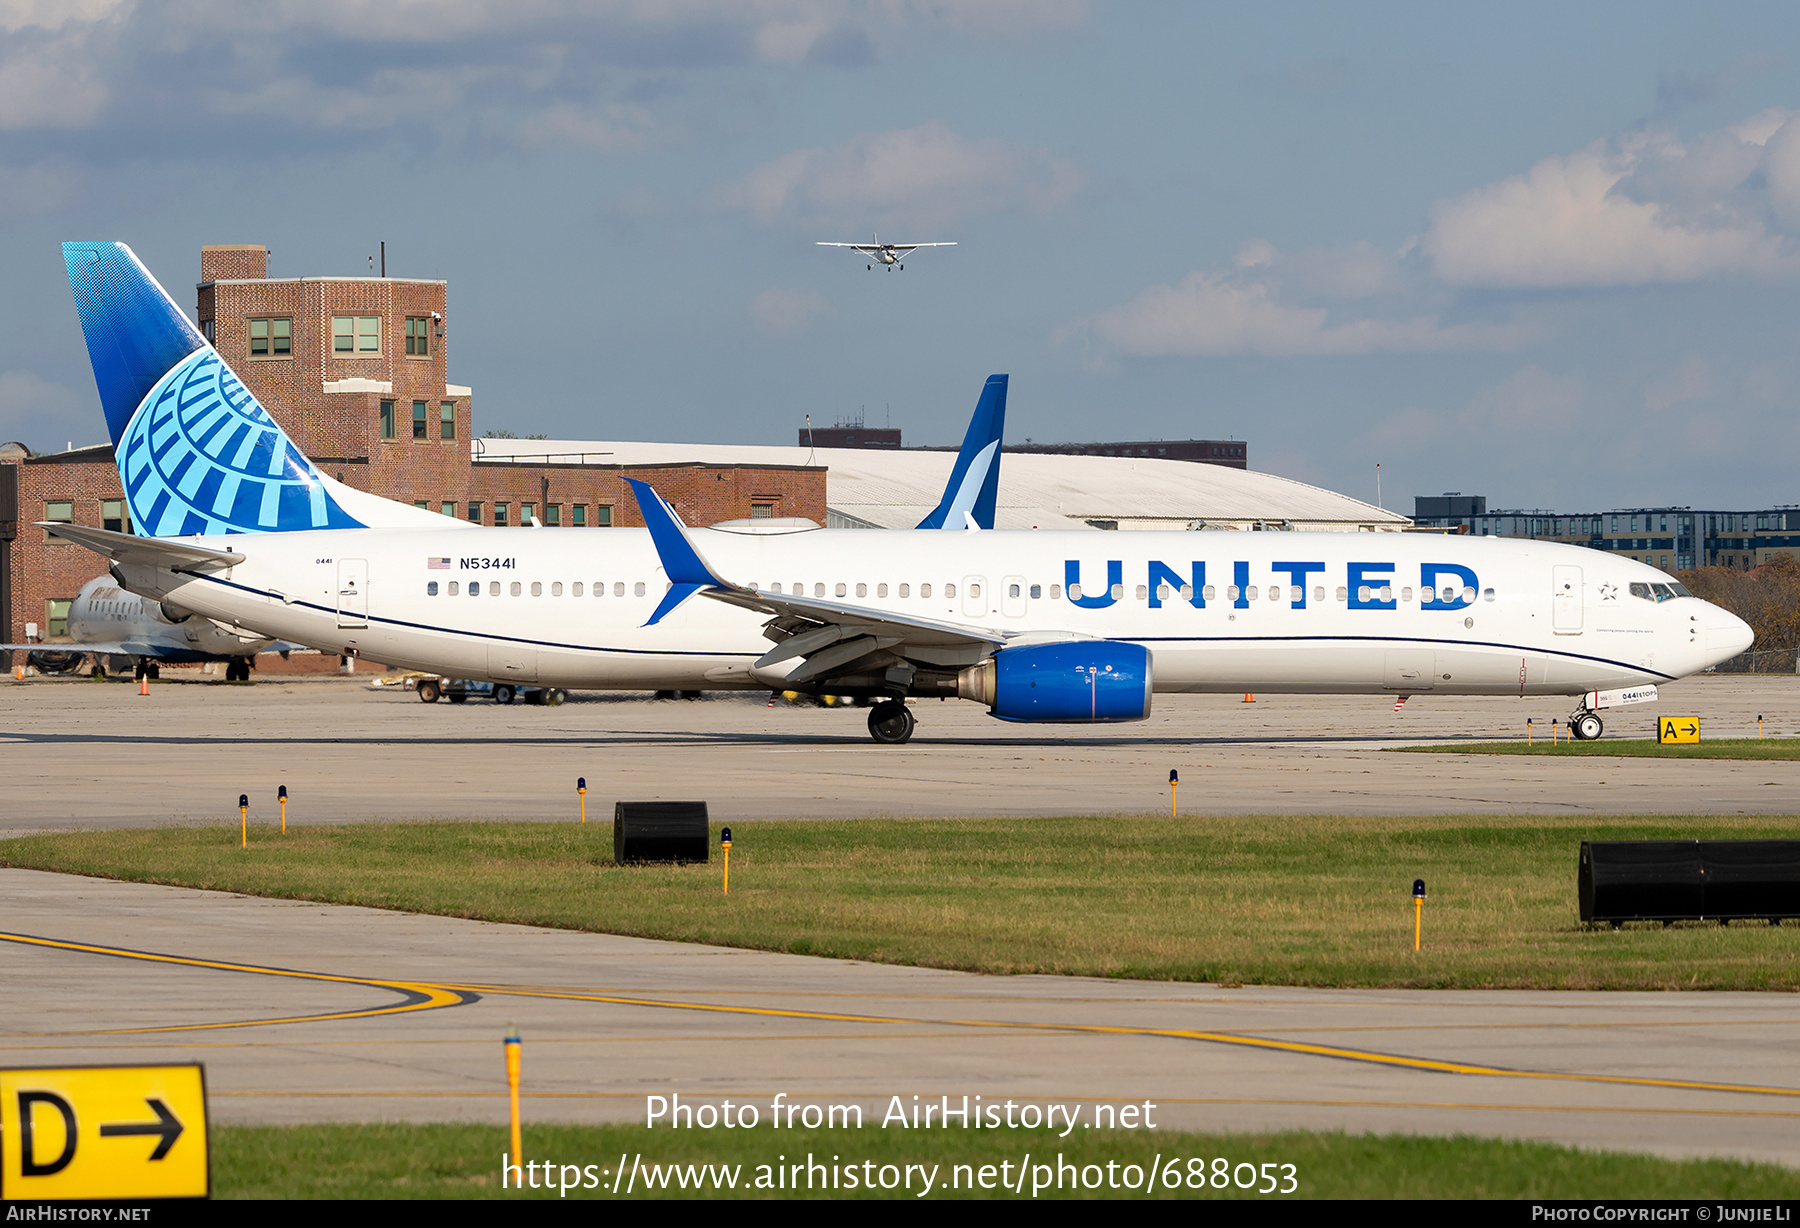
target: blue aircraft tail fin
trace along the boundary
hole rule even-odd
[[[989,376],[978,402],[949,481],[939,505],[917,525],[918,529],[964,530],[971,516],[977,528],[990,530],[994,527],[1008,379],[1006,373]]]
[[[64,242],[65,262],[112,442],[117,448],[135,411],[158,381],[187,356],[207,347],[204,337],[126,245],[114,242]]]
[[[445,526],[462,523],[348,488],[319,473],[126,245],[115,242],[65,242],[65,261],[135,531],[146,536],[266,532],[366,526]]]

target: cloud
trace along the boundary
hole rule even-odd
[[[1041,151],[1023,149],[994,140],[968,140],[936,120],[918,128],[861,135],[838,146],[794,151],[754,169],[745,178],[720,190],[723,205],[750,210],[762,222],[788,214],[848,225],[938,227],[966,217],[1017,209],[1044,211],[1068,201],[1080,188],[1084,179],[1074,163]],[[938,236],[896,235],[901,241],[931,241]]]
[[[1280,282],[1269,277],[1215,270],[1191,272],[1175,286],[1159,285],[1148,288],[1132,299],[1058,330],[1053,339],[1062,342],[1084,335],[1105,352],[1136,356],[1296,356],[1509,348],[1524,340],[1527,330],[1515,325],[1445,324],[1431,314],[1396,318],[1362,317],[1333,322],[1329,308],[1283,303]],[[1351,290],[1367,289],[1367,280],[1352,280]],[[1318,267],[1330,271],[1331,261],[1320,261]]]
[[[694,74],[748,65],[862,67],[907,50],[922,32],[988,31],[1012,34],[1061,29],[1086,18],[1080,0],[514,0],[265,0],[252,5],[218,0],[0,0],[0,132],[93,132],[111,150],[125,144],[142,153],[152,135],[183,152],[229,146],[232,155],[294,153],[293,137],[397,139],[412,143],[557,144],[607,151],[632,147],[677,128],[665,114],[684,106],[684,91],[665,91],[649,115],[636,95],[644,74]]]
[[[1577,153],[1545,158],[1526,172],[1437,204],[1419,248],[1438,277],[1449,285],[1521,288],[1598,287],[1693,281],[1719,275],[1790,275],[1800,270],[1785,236],[1772,223],[1775,215],[1800,216],[1800,135],[1788,113],[1766,112],[1749,122],[1683,143],[1667,133],[1638,133],[1618,142],[1598,142]],[[1767,171],[1767,187],[1760,186],[1758,172]]]
[[[749,305],[749,314],[761,330],[772,335],[787,336],[803,332],[819,319],[833,314],[832,306],[822,294],[807,290],[771,288],[756,296]]]

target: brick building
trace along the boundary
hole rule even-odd
[[[596,528],[642,524],[624,478],[650,481],[691,525],[770,516],[826,520],[825,469],[815,466],[690,463],[657,464],[473,462],[473,390],[447,382],[448,318],[445,281],[385,277],[268,278],[266,249],[257,244],[203,247],[195,316],[205,337],[320,470],[355,488],[485,525]],[[68,603],[86,581],[105,571],[98,556],[32,526],[32,521],[53,520],[131,531],[111,446],[98,446],[45,455],[0,445],[0,464],[15,465],[18,525],[9,544],[5,508],[0,508],[0,560],[11,582],[0,587],[9,642],[21,642],[28,622],[47,640],[60,640]]]

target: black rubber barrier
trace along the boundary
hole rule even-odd
[[[1578,879],[1580,915],[1583,922],[1766,919],[1775,921],[1800,916],[1800,840],[1672,841],[1584,841],[1581,846]]]
[[[615,863],[650,862],[704,863],[709,861],[708,803],[701,801],[619,802],[615,804],[614,845]]]

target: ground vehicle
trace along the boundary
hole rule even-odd
[[[517,687],[511,684],[437,676],[428,676],[415,679],[413,686],[422,702],[433,703],[442,697],[454,704],[465,703],[470,696],[489,696],[499,704],[510,704],[520,697],[528,704],[559,706],[567,699],[567,692],[561,688]]]

